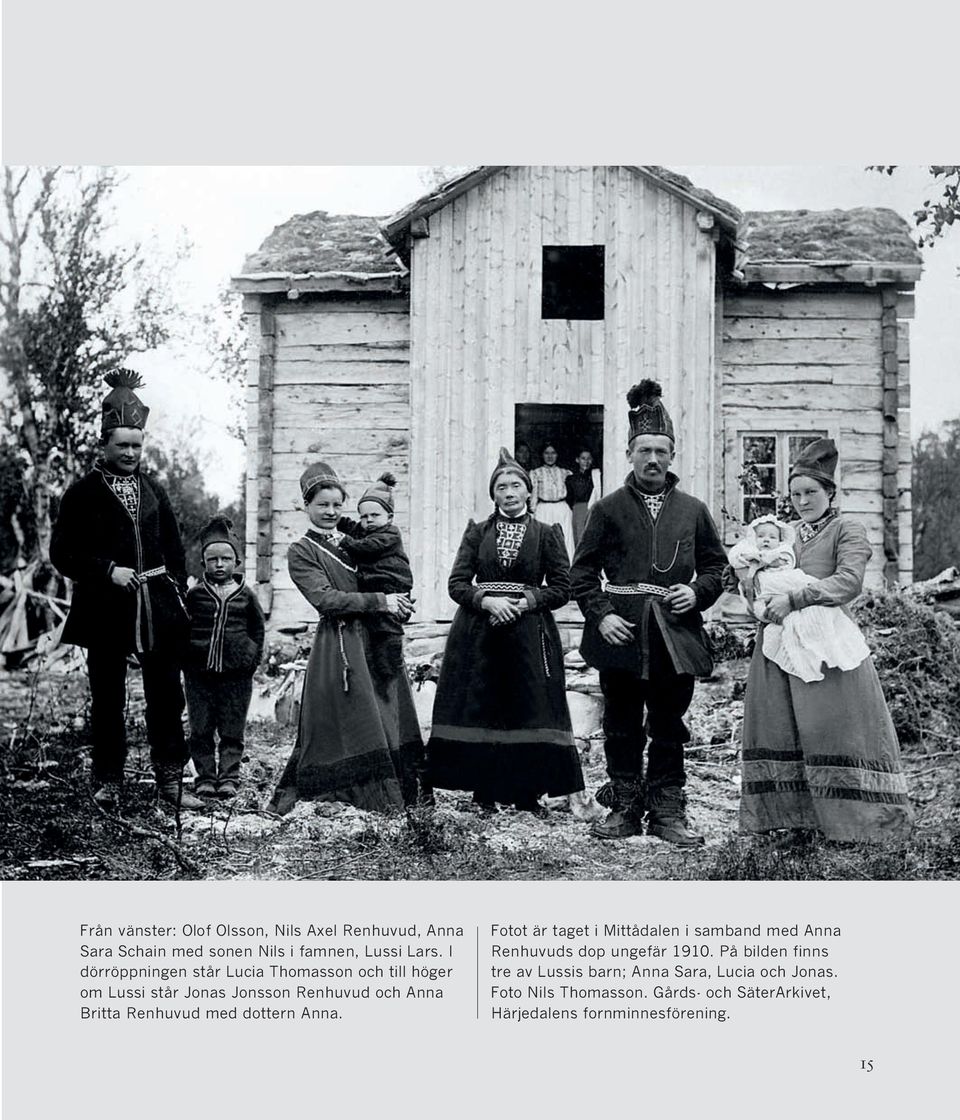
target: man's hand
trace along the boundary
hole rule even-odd
[[[764,617],[765,621],[782,624],[786,616],[791,610],[790,600],[787,594],[780,593],[771,595],[767,603]]]
[[[618,646],[626,645],[632,642],[634,638],[633,632],[635,624],[627,621],[614,612],[603,617],[598,626],[599,632],[604,641],[611,645]]]
[[[130,590],[136,590],[139,585],[139,579],[135,570],[127,567],[115,566],[110,573],[110,578],[113,584],[119,587]]]
[[[684,584],[674,584],[668,589],[668,593],[664,598],[664,603],[674,614],[681,614],[691,610],[696,606],[696,593],[691,586]]]

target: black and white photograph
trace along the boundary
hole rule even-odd
[[[960,317],[958,165],[756,165],[415,165],[404,166],[5,166],[0,224],[0,502],[1,876],[8,881],[201,880],[948,880],[960,874]]]

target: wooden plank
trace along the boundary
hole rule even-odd
[[[368,426],[352,427],[337,425],[321,430],[297,424],[290,427],[276,429],[274,435],[274,451],[278,453],[291,453],[316,458],[354,453],[361,454],[393,454],[410,447],[410,435],[407,428],[388,430],[380,428],[373,429]]]
[[[809,386],[802,383],[784,385],[770,384],[755,385],[751,384],[738,384],[734,398],[732,391],[725,403],[738,408],[749,407],[774,409],[779,408],[800,408],[812,398]],[[839,411],[865,412],[880,409],[882,392],[877,386],[847,385],[830,385],[816,388],[816,404],[818,408]]]
[[[748,364],[771,365],[778,364],[801,365],[838,365],[842,364],[865,365],[881,362],[880,341],[878,337],[874,339],[768,339],[740,340],[725,342],[723,350],[724,364]]]
[[[371,417],[370,413],[364,406],[356,404],[326,404],[316,401],[291,401],[285,396],[276,402],[274,426],[278,433],[289,429],[305,428],[314,435],[344,426],[358,428],[371,424],[381,431],[391,430],[409,432],[410,414],[409,404],[385,403],[376,406],[376,418]]]
[[[830,339],[843,338],[875,341],[879,337],[880,327],[878,321],[860,318],[814,318],[810,317],[798,318],[746,317],[732,316],[728,313],[724,318],[723,329],[724,342],[765,338],[774,339]]]
[[[317,344],[278,347],[277,360],[282,363],[296,363],[306,361],[319,361],[347,365],[373,361],[378,363],[408,365],[410,360],[410,348],[408,342],[394,342],[390,343],[366,343],[344,346]]]
[[[922,265],[883,262],[863,264],[826,264],[791,263],[785,262],[764,264],[748,262],[743,269],[746,283],[804,283],[827,284],[833,283],[876,284],[913,284],[921,278]]]
[[[397,362],[382,362],[374,361],[345,363],[310,360],[292,362],[286,360],[278,362],[275,372],[275,385],[279,389],[297,385],[305,386],[316,385],[409,385],[410,379],[409,361]]]
[[[356,478],[372,481],[385,471],[389,470],[397,477],[399,486],[405,485],[404,481],[410,477],[408,452],[389,454],[379,451],[365,454],[337,454],[334,465],[337,470]],[[296,482],[309,462],[306,457],[295,453],[284,452],[274,456],[273,463],[274,478],[278,485]],[[256,481],[253,474],[247,477],[250,482]]]
[[[279,386],[275,393],[275,407],[289,410],[296,407],[314,408],[328,405],[366,407],[376,410],[370,413],[368,421],[373,427],[379,423],[379,408],[383,405],[399,404],[408,405],[410,397],[409,383],[372,383],[350,384],[323,382],[308,384],[300,383]]]
[[[362,295],[351,298],[326,298],[319,300],[307,300],[281,301],[276,304],[276,316],[285,322],[297,317],[324,317],[330,314],[383,315],[393,314],[409,316],[409,294],[394,298],[386,298],[381,295],[366,297]]]
[[[725,291],[724,316],[739,317],[827,318],[880,320],[880,300],[877,291],[863,292],[835,291],[817,292],[802,289],[780,290],[752,289],[746,293],[733,290]]]
[[[373,311],[361,313],[338,310],[322,314],[286,315],[277,317],[277,347],[294,346],[381,344],[386,343],[397,346],[410,340],[409,316],[401,314],[379,314]]]

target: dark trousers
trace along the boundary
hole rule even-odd
[[[190,742],[190,753],[197,771],[198,781],[238,781],[244,746],[244,730],[252,692],[252,677],[228,677],[221,674],[188,671],[184,675],[191,733]],[[216,755],[215,736],[219,732],[219,767]]]
[[[646,783],[648,790],[670,787],[682,787],[685,782],[683,745],[690,737],[682,718],[692,699],[695,680],[693,675],[676,673],[657,624],[651,619],[649,630],[649,680],[627,670],[600,670],[599,677],[604,700],[603,728],[608,775],[613,782],[641,783],[644,778],[644,748],[649,734],[649,747],[647,752]]]
[[[114,649],[89,648],[87,666],[91,694],[92,776],[95,783],[121,781],[127,751],[125,723],[127,654]],[[182,768],[188,758],[181,719],[185,705],[178,662],[168,655],[154,652],[139,655],[146,709],[145,717],[151,762],[155,770],[166,766]]]

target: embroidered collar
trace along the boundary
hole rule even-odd
[[[225,595],[221,595],[218,589],[218,585],[209,580],[205,571],[202,576],[202,582],[207,591],[218,599],[225,601],[231,598],[240,592],[244,586],[245,582],[244,576],[241,574],[233,575],[228,582],[229,592]]]
[[[805,544],[811,540],[816,536],[838,515],[838,511],[831,506],[827,511],[820,519],[815,522],[811,523],[801,521],[797,531],[797,535],[800,542]]]

